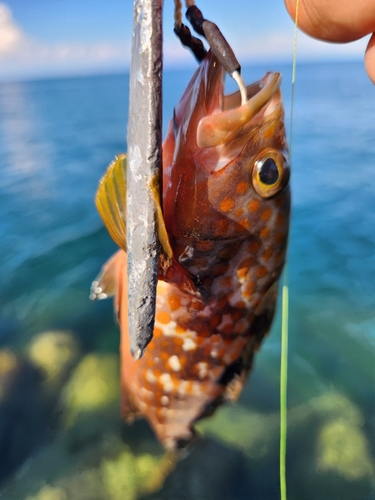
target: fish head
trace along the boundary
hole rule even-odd
[[[248,239],[261,240],[277,249],[285,248],[288,229],[290,200],[289,185],[290,173],[284,123],[284,115],[280,90],[281,77],[279,73],[268,73],[260,80],[247,87],[247,102],[242,105],[240,91],[224,96],[224,71],[215,56],[209,52],[194,75],[175,110],[163,148],[163,209],[166,226],[175,257],[193,271],[193,261],[199,258],[198,249],[206,241],[214,242],[217,248],[220,242]]]

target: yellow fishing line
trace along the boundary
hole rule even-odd
[[[287,265],[285,265],[283,277],[282,298],[282,314],[281,337],[281,351],[280,374],[280,456],[279,460],[280,466],[280,496],[281,500],[287,500],[286,469],[287,426],[287,388],[288,366],[288,338],[289,316],[289,301],[288,272]],[[292,157],[292,129],[294,106],[294,95],[296,71],[297,49],[297,38],[298,18],[299,0],[296,0],[296,8],[294,32],[294,44],[293,55],[292,78],[291,107],[290,130],[290,160]]]

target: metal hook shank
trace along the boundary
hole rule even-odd
[[[137,359],[141,357],[153,334],[158,266],[158,246],[155,216],[155,204],[149,188],[150,180],[154,175],[160,176],[162,147],[162,0],[134,0],[134,10],[132,44],[132,57],[130,75],[130,93],[128,135],[127,204],[127,234],[128,280],[129,330],[131,353]]]

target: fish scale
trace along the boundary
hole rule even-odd
[[[121,249],[104,268],[98,279],[99,289],[109,282],[116,290],[115,307],[117,311],[121,330],[121,380],[123,400],[122,413],[127,420],[139,414],[148,419],[157,435],[166,447],[174,449],[189,441],[194,435],[194,423],[224,402],[238,399],[252,363],[253,356],[270,327],[276,304],[278,281],[284,264],[290,213],[289,170],[278,75],[269,73],[259,82],[247,87],[248,103],[241,105],[239,95],[223,97],[223,70],[214,56],[209,52],[197,70],[175,110],[163,147],[163,186],[161,204],[162,218],[158,222],[162,251],[157,292],[154,335],[142,358],[136,361],[130,354],[128,322],[126,255]],[[113,199],[113,186],[120,174],[120,162],[115,162],[101,182],[97,197],[99,210],[114,239],[126,250],[122,227],[117,229],[112,220],[117,206],[124,207],[124,201]]]

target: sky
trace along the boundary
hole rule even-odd
[[[5,2],[0,1],[0,81],[17,79],[127,71],[130,63],[133,0],[9,0]],[[241,63],[257,62],[290,61],[293,53],[293,24],[286,12],[283,0],[201,0],[197,3],[206,18],[216,23],[230,43]],[[299,32],[297,51],[299,61],[314,61],[363,59],[366,39],[345,46],[326,43],[314,40]],[[173,33],[173,0],[164,0],[164,63],[166,67],[177,67],[195,66],[194,60],[187,50],[182,47]]]

